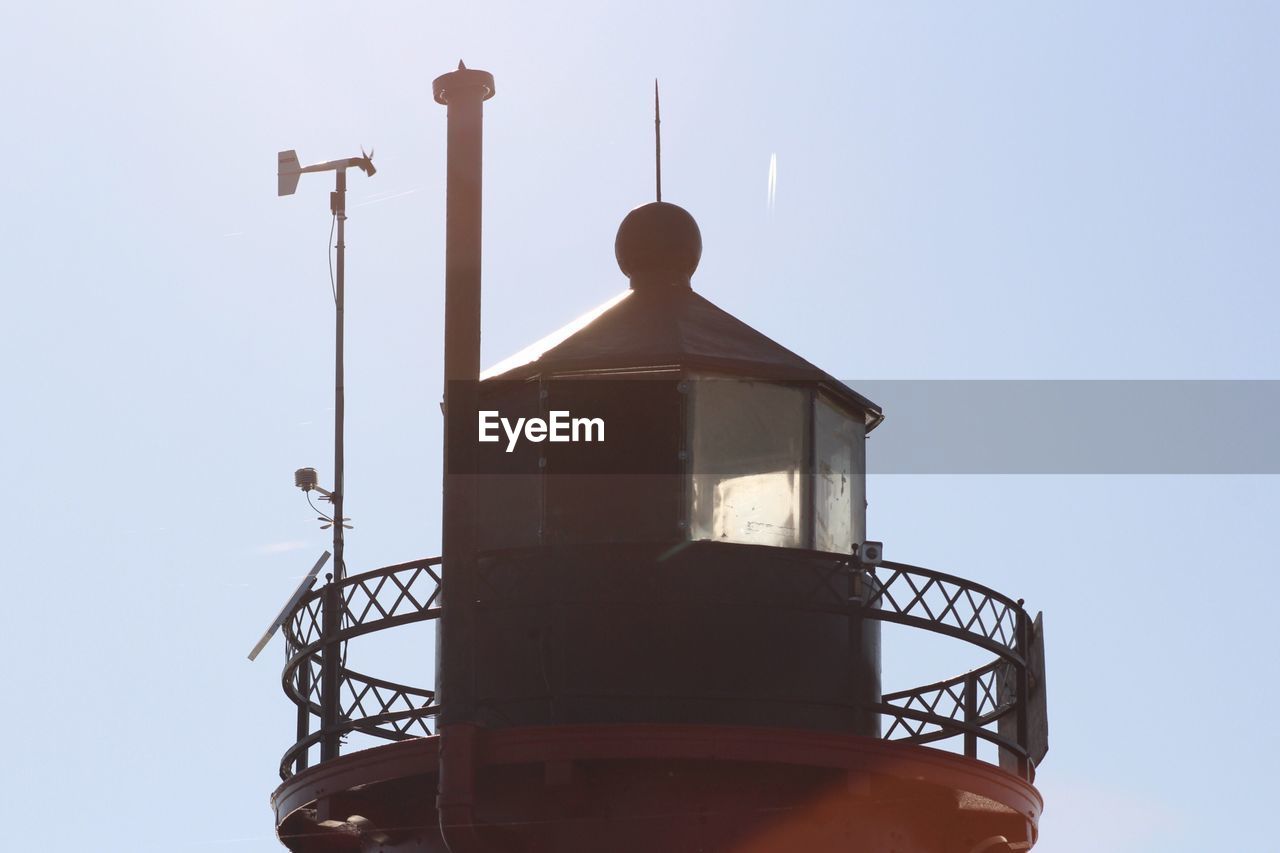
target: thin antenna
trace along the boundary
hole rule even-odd
[[[654,90],[655,126],[655,158],[656,180],[656,200],[660,203],[662,199],[661,190],[661,147],[660,124],[660,106],[658,81],[655,77]]]

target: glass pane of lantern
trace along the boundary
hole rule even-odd
[[[819,398],[815,401],[814,442],[815,471],[814,476],[814,549],[849,554],[854,543],[863,542],[865,521],[865,434],[864,417],[860,414],[852,415]]]
[[[807,539],[802,476],[806,454],[808,395],[805,390],[759,382],[719,379],[701,379],[691,382],[692,406],[690,537],[696,539],[790,547],[806,547]]]

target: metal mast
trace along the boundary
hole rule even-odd
[[[336,268],[334,278],[335,319],[334,412],[334,484],[330,492],[315,484],[314,471],[295,482],[306,491],[314,489],[321,492],[334,506],[332,521],[334,569],[324,589],[322,633],[331,650],[337,647],[333,643],[341,629],[341,611],[337,588],[345,574],[344,545],[345,454],[344,450],[345,392],[344,364],[345,242],[347,168],[358,167],[371,177],[376,171],[372,162],[372,153],[301,167],[295,151],[289,150],[278,154],[278,196],[294,194],[300,174],[327,171],[335,171],[335,189],[330,195],[330,208],[336,224]],[[337,653],[325,653],[321,666],[321,762],[338,756],[340,747],[339,720],[339,686],[341,662]],[[305,717],[299,714],[299,729],[305,728]]]

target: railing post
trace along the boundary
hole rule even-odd
[[[320,693],[321,717],[321,763],[339,756],[340,734],[338,730],[340,698],[339,693],[340,658],[338,636],[341,624],[339,585],[332,574],[328,574],[323,592],[321,689]]]
[[[1020,749],[1017,759],[1019,774],[1024,779],[1030,779],[1030,772],[1028,756],[1029,746],[1029,723],[1030,683],[1028,665],[1030,654],[1030,626],[1028,618],[1019,601],[1016,625],[1016,645],[1021,662],[1015,665],[1016,681],[1016,740]]]
[[[297,733],[296,742],[301,743],[309,736],[310,714],[311,662],[310,656],[302,660],[297,672],[297,691],[302,700],[297,709]],[[308,768],[309,749],[303,749],[297,757],[295,763],[295,774]]]
[[[882,713],[876,707],[882,700],[879,666],[868,661],[879,661],[880,623],[873,618],[875,607],[871,604],[878,588],[878,581],[874,574],[874,567],[864,567],[854,558],[850,563],[850,582],[848,606],[848,661],[845,668],[849,679],[849,688],[857,703],[851,724],[854,731],[880,737],[882,733]]]
[[[969,725],[976,725],[978,717],[978,701],[977,697],[978,679],[973,672],[966,674],[964,682],[964,722]],[[966,731],[964,735],[964,753],[967,758],[977,758],[977,734]]]

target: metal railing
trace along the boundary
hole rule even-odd
[[[284,691],[297,707],[297,741],[281,758],[280,771],[283,779],[308,766],[310,750],[328,737],[337,741],[354,732],[392,741],[433,734],[429,720],[438,712],[433,689],[400,684],[360,673],[345,667],[347,641],[377,631],[438,618],[440,590],[439,557],[381,568],[327,584],[304,597],[284,624],[286,663],[281,677]],[[327,655],[332,655],[332,669],[336,690],[324,690]],[[326,709],[336,724],[311,731],[312,718],[326,720]],[[328,607],[338,614],[326,637],[325,612]]]
[[[1036,757],[1031,727],[1033,677],[1042,678],[1042,673],[1032,673],[1032,621],[1020,602],[966,579],[907,564],[887,562],[859,576],[854,599],[863,617],[908,626],[960,639],[997,655],[995,659],[974,670],[941,681],[883,695],[875,708],[889,723],[883,738],[924,745],[960,737],[966,757],[977,758],[978,740],[985,740],[999,748],[1000,764],[1023,778],[1032,778]]]
[[[924,745],[960,739],[964,755],[976,759],[980,739],[998,747],[1001,765],[1025,778],[1031,778],[1035,759],[1030,718],[1032,680],[1043,676],[1031,671],[1032,624],[1022,604],[979,584],[924,568],[887,562],[870,571],[851,561],[846,568],[855,575],[849,609],[851,616],[899,624],[961,639],[997,656],[977,669],[938,682],[884,694],[871,708],[888,723],[882,738]],[[438,618],[441,614],[439,557],[385,567],[329,583],[304,597],[285,623],[286,659],[281,686],[298,708],[297,740],[281,759],[280,774],[285,779],[308,766],[310,751],[327,737],[337,740],[355,732],[394,742],[432,734],[431,719],[440,711],[433,689],[401,684],[356,672],[345,666],[346,642],[368,633]],[[331,654],[333,663],[328,676],[337,689],[325,691],[326,659]],[[312,730],[312,718],[327,719],[337,722]],[[338,614],[326,631],[326,607]]]

